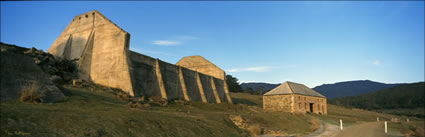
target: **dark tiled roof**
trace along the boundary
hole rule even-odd
[[[302,84],[300,84],[292,82],[286,81],[277,87],[273,89],[265,94],[263,95],[271,95],[288,94],[297,94],[311,96],[322,97],[326,97]]]

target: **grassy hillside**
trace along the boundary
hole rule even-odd
[[[275,132],[279,131],[287,135],[292,134],[306,134],[311,132],[309,120],[313,117],[305,116],[292,115],[288,113],[263,113],[260,107],[243,104],[207,104],[195,102],[190,105],[177,104],[171,101],[169,105],[165,107],[152,104],[150,108],[143,109],[129,108],[126,102],[115,96],[99,90],[91,90],[86,88],[80,89],[65,85],[62,90],[67,97],[66,101],[60,103],[50,104],[32,104],[22,103],[15,101],[1,102],[1,136],[13,136],[17,135],[34,136],[246,136],[258,134]],[[245,129],[241,129],[232,122],[229,116],[237,116],[242,118]]]
[[[60,103],[50,104],[33,104],[21,103],[16,101],[2,102],[0,106],[1,108],[1,129],[0,136],[7,136],[108,136],[223,136],[247,136],[263,134],[288,135],[305,135],[317,128],[317,123],[311,122],[317,119],[321,119],[327,122],[337,124],[339,119],[343,119],[346,125],[364,121],[374,121],[378,115],[383,120],[390,120],[393,116],[369,111],[354,109],[348,109],[332,105],[328,106],[328,115],[307,114],[307,115],[278,112],[262,112],[262,96],[245,93],[230,93],[233,99],[235,104],[207,104],[196,102],[189,105],[178,104],[171,101],[169,105],[165,107],[153,104],[149,107],[143,109],[129,108],[126,102],[114,95],[110,94],[98,89],[82,88],[76,88],[68,85],[64,85],[62,90],[67,97],[66,101]],[[239,124],[234,125],[234,120],[240,118]]]
[[[331,100],[330,99],[330,103],[342,106],[349,107],[353,107],[372,110],[382,110],[382,112],[389,112],[395,114],[403,114],[411,116],[425,117],[423,109],[425,102],[425,96],[424,82],[420,82],[418,83],[408,84],[402,85],[387,89],[357,96],[347,97]],[[416,109],[421,107],[422,109]],[[415,110],[417,112],[411,112]],[[408,109],[408,111],[405,110]]]

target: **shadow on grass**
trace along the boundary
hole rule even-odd
[[[82,101],[86,102],[90,100],[93,101],[110,103],[115,104],[125,104],[125,102],[121,100],[117,97],[114,95],[107,93],[101,93],[101,91],[90,91],[87,89],[82,88],[80,89],[74,89],[69,87],[59,86],[58,87],[68,99],[62,102],[58,102],[56,103],[61,103],[71,101]]]
[[[252,106],[258,105],[258,104],[247,99],[237,98],[232,98],[232,102],[235,104],[244,104]]]

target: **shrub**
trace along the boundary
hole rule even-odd
[[[262,130],[260,126],[257,124],[252,124],[254,125],[250,125],[247,129],[247,130],[250,134],[252,136],[256,136],[261,135]]]
[[[317,118],[312,118],[312,120],[311,118],[309,122],[310,124],[310,130],[313,131],[317,130],[320,126],[320,120],[316,119]]]
[[[40,97],[37,93],[37,91],[39,88],[38,84],[34,82],[34,83],[31,84],[26,86],[23,88],[19,99],[21,102],[32,103],[39,103],[41,102],[41,98]]]

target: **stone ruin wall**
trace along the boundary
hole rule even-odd
[[[133,90],[131,84],[130,75],[128,67],[127,54],[129,46],[129,34],[114,24],[98,12],[93,11],[74,17],[71,22],[50,47],[47,52],[48,52],[58,57],[69,59],[79,59],[78,63],[79,71],[79,77],[86,80],[90,80],[98,84],[121,89],[127,92],[131,95],[135,95],[131,91]]]
[[[313,112],[311,113],[322,114],[327,114],[327,111],[326,98],[309,96],[293,94],[290,94],[286,95],[269,95],[263,96],[263,108],[267,111],[281,112],[304,113],[310,111],[310,104],[308,103],[314,103],[313,106]]]
[[[197,55],[198,56],[191,56],[185,57],[180,60],[176,63],[176,65],[184,67],[194,71],[200,72],[223,80],[225,79],[225,75],[224,71],[212,63],[202,57]]]
[[[135,96],[161,96],[170,99],[184,99],[192,101],[199,101],[211,103],[232,102],[227,99],[225,81],[217,78],[182,67],[172,64],[144,55],[131,51],[130,50],[131,69],[130,67],[133,84],[134,92]],[[164,91],[161,91],[161,85],[163,85]],[[159,79],[161,76],[162,80]],[[162,75],[158,76],[158,74]]]
[[[59,36],[47,51],[55,56],[70,59],[78,59],[79,77],[85,80],[90,80],[97,84],[121,89],[133,96],[161,96],[168,99],[184,99],[192,101],[201,101],[210,103],[231,102],[226,83],[223,79],[214,77],[156,59],[134,52],[129,50],[129,41],[130,35],[109,20],[97,11],[92,11],[75,17],[71,22]]]

